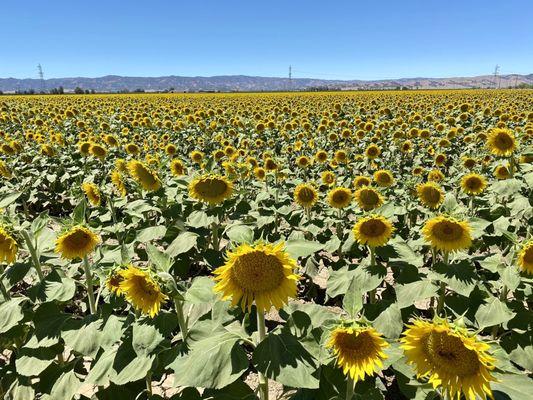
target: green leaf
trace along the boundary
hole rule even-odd
[[[208,389],[204,391],[204,399],[229,400],[257,400],[257,397],[251,387],[241,380],[238,380],[220,390]]]
[[[287,386],[314,389],[319,387],[319,381],[316,377],[319,375],[318,368],[316,361],[292,334],[288,330],[284,330],[279,333],[269,333],[267,337],[257,346],[253,354],[253,362],[258,371],[262,372],[267,377]]]
[[[145,322],[137,322],[132,325],[132,346],[135,352],[139,356],[146,356],[153,352],[161,342],[163,342],[164,338],[163,336],[156,327]]]
[[[62,328],[61,336],[65,343],[65,346],[71,348],[74,352],[93,358],[95,357],[99,350],[102,339],[102,333],[100,329],[101,321],[93,321],[91,317],[81,320],[72,319],[66,322]]]
[[[392,303],[383,311],[379,315],[373,322],[374,327],[386,337],[395,339],[399,337],[402,331],[403,327],[403,322],[401,313],[400,308],[397,303]]]
[[[182,232],[177,236],[167,248],[166,252],[169,256],[174,257],[180,254],[186,253],[194,247],[196,246],[197,242],[198,234],[191,232]]]
[[[416,301],[424,300],[433,296],[438,292],[438,287],[431,282],[432,281],[426,279],[426,280],[417,281],[403,285],[399,285],[395,288],[397,300],[398,307],[401,309],[413,305]]]
[[[190,352],[185,356],[177,358],[169,367],[174,370],[174,385],[179,386],[189,386],[219,389],[224,387],[232,383],[241,376],[244,371],[248,368],[248,360],[246,354],[240,345],[238,344],[239,336],[229,332],[221,332],[191,343],[190,348]]]
[[[498,381],[491,384],[495,400],[531,400],[532,383],[531,378],[526,375],[510,374],[505,374],[495,373],[494,375],[497,380]]]
[[[74,371],[71,370],[63,374],[62,374],[54,384],[51,391],[49,399],[52,400],[70,400],[78,391],[81,385],[81,382]]]
[[[21,349],[15,361],[16,369],[18,374],[28,377],[33,376],[37,376],[43,372],[46,368],[54,362],[56,356],[56,352],[53,347],[40,347],[35,349],[23,348]]]
[[[362,309],[363,305],[363,292],[362,292],[357,278],[353,278],[343,299],[343,308],[352,318],[356,318],[358,312]]]
[[[482,237],[486,232],[485,231],[488,226],[491,225],[491,222],[481,218],[479,218],[473,217],[475,218],[470,218],[469,223],[472,229],[472,236],[474,239]]]
[[[146,248],[148,258],[156,268],[159,271],[168,272],[172,264],[172,259],[168,254],[161,251],[156,247],[149,242]]]
[[[288,240],[286,243],[286,250],[290,256],[296,259],[300,257],[306,257],[311,255],[318,251],[322,250],[325,245],[318,242],[313,241],[309,241],[302,239],[298,239],[296,240]]]
[[[121,363],[118,365],[114,365],[114,368],[117,373],[116,377],[111,379],[112,382],[118,385],[123,385],[130,382],[134,382],[141,379],[144,379],[152,367],[155,355],[150,356],[137,356],[130,359],[126,362]],[[121,353],[117,353],[117,359]]]
[[[480,329],[497,325],[502,324],[512,319],[516,314],[509,309],[505,304],[496,297],[493,297],[488,300],[486,304],[481,305],[478,309],[475,315],[476,320],[478,325]]]
[[[23,311],[20,304],[27,299],[24,296],[19,298],[14,298],[6,302],[0,303],[0,334],[2,334],[14,327],[23,319],[24,315]]]
[[[22,192],[8,192],[10,193],[0,196],[0,209],[6,208],[10,205],[14,203],[22,194]]]
[[[162,238],[166,232],[166,226],[158,226],[150,227],[139,230],[136,236],[136,240],[143,243]]]
[[[217,295],[213,291],[214,282],[212,278],[203,276],[205,277],[196,277],[193,281],[191,285],[185,294],[185,300],[190,303],[195,304],[209,303],[217,299]]]
[[[195,228],[204,228],[210,226],[215,220],[215,218],[211,217],[208,216],[205,212],[201,211],[195,211],[191,213],[187,219],[187,224],[192,227]]]
[[[87,205],[84,197],[76,206],[73,211],[71,215],[73,221],[77,224],[83,224],[85,221],[86,211]]]
[[[418,267],[422,267],[424,264],[423,256],[420,254],[415,252],[404,240],[397,239],[391,243],[394,249],[399,257],[397,258],[391,259],[391,261],[401,261],[412,265]]]
[[[232,242],[237,243],[252,243],[254,239],[254,230],[249,226],[240,224],[238,225],[234,225],[230,227],[226,231],[226,235]]]

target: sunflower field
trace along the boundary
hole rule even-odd
[[[25,400],[114,399],[328,400],[337,399],[474,399],[524,400],[533,398],[533,90],[459,90],[449,91],[331,92],[317,93],[0,96],[0,399]]]

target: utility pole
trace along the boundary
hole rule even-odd
[[[38,75],[38,76],[40,80],[41,87],[41,91],[44,92],[45,90],[45,86],[44,75],[42,67],[40,63],[39,63],[37,67]]]

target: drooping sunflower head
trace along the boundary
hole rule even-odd
[[[340,209],[347,207],[351,203],[352,197],[352,193],[350,189],[343,187],[337,187],[331,190],[330,190],[327,197],[328,203],[331,207],[335,208]]]
[[[376,190],[372,188],[368,187],[362,187],[355,192],[354,196],[360,208],[366,211],[369,211],[379,207],[383,204],[383,199],[380,193]]]
[[[120,273],[122,279],[119,284],[120,291],[125,297],[127,301],[131,303],[134,308],[141,311],[143,314],[148,315],[153,318],[159,313],[161,306],[168,298],[163,292],[159,284],[152,276],[150,272],[140,269],[131,265]]]
[[[486,179],[482,176],[476,173],[471,173],[462,177],[461,182],[461,187],[464,192],[470,195],[478,195],[482,193],[486,187],[487,183]]]
[[[92,143],[88,141],[85,141],[78,144],[78,148],[80,152],[83,156],[86,156],[90,154],[90,150],[92,145]]]
[[[13,237],[9,234],[5,228],[0,226],[0,263],[4,263],[11,264],[15,262],[17,253],[18,251],[18,247],[17,243]]]
[[[111,180],[113,185],[115,189],[120,195],[120,196],[124,197],[127,195],[127,191],[126,186],[123,180],[121,173],[118,169],[114,169],[111,173]]]
[[[375,247],[384,246],[389,240],[394,230],[391,222],[383,216],[377,215],[372,215],[358,219],[352,231],[356,240],[360,244]]]
[[[272,244],[259,243],[254,245],[244,244],[227,253],[225,264],[214,271],[216,284],[213,290],[222,294],[223,299],[231,299],[233,305],[240,304],[243,310],[250,310],[253,303],[255,303],[259,311],[267,311],[273,306],[277,309],[288,303],[288,299],[296,297],[298,276],[295,272],[297,266],[296,261],[292,259],[284,249],[284,243]]]
[[[509,169],[504,165],[499,165],[495,167],[494,172],[494,176],[499,180],[504,180],[510,178],[511,176]]]
[[[224,176],[213,174],[206,174],[198,177],[191,181],[189,185],[189,195],[193,198],[213,205],[221,203],[232,195],[233,191],[233,183]]]
[[[373,176],[375,181],[379,186],[383,187],[387,187],[391,186],[394,182],[394,180],[393,176],[391,172],[387,170],[379,170],[375,172]]]
[[[128,163],[128,170],[130,175],[144,190],[151,191],[157,191],[161,186],[161,182],[155,171],[154,171],[145,164],[139,161],[135,160],[130,160]]]
[[[533,275],[533,240],[531,240],[524,244],[520,250],[518,254],[518,264],[521,270],[530,275]]]
[[[356,382],[364,380],[365,376],[373,376],[384,367],[382,362],[387,356],[384,351],[389,345],[373,327],[361,324],[350,324],[349,326],[341,325],[333,329],[327,342],[326,347],[331,349],[335,356],[337,365],[342,369],[344,374],[350,376]]]
[[[173,159],[170,164],[170,168],[172,175],[177,177],[186,174],[186,169],[182,161],[178,159]]]
[[[116,269],[118,270],[113,270],[107,277],[105,282],[106,286],[110,293],[112,293],[118,296],[122,295],[123,293],[120,287],[121,283],[124,279],[123,275],[124,269]]]
[[[430,219],[423,225],[422,232],[426,241],[433,247],[441,251],[450,252],[470,248],[472,241],[470,225],[465,221],[461,221],[451,217],[441,215]]]
[[[55,251],[60,254],[63,258],[69,259],[82,258],[92,252],[100,241],[100,237],[89,229],[81,225],[77,225],[68,230],[57,238],[56,243]]]
[[[417,191],[418,197],[421,203],[425,206],[431,209],[437,209],[441,205],[444,200],[444,192],[441,187],[437,184],[433,182],[428,182],[417,185]]]
[[[359,188],[360,188],[372,185],[371,184],[371,179],[368,177],[360,175],[361,176],[357,176],[354,180],[354,187],[358,189]]]
[[[487,146],[492,153],[497,156],[507,157],[511,155],[517,147],[516,142],[515,136],[511,131],[507,129],[495,128],[488,134],[487,141]]]
[[[82,185],[82,189],[87,197],[90,203],[94,206],[99,206],[101,203],[101,196],[99,188],[93,183],[91,182],[84,182]]]
[[[490,382],[497,380],[489,373],[494,367],[495,359],[488,353],[490,346],[479,339],[464,328],[460,328],[450,324],[446,320],[430,322],[418,319],[413,322],[404,333],[400,343],[408,362],[414,366],[418,377],[427,378],[434,388],[442,388],[449,399],[458,399],[463,396],[469,400],[474,400],[478,397],[484,399],[488,396],[492,398]]]
[[[295,189],[294,194],[294,199],[297,204],[304,208],[312,208],[315,203],[316,203],[318,199],[318,195],[317,191],[313,185],[307,183],[303,183],[298,185]]]

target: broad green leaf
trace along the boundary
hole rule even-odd
[[[162,341],[163,343],[164,337],[155,326],[151,325],[145,321],[141,321],[133,324],[132,327],[132,346],[135,352],[139,356],[146,356],[153,352]]]
[[[345,295],[343,299],[343,308],[352,318],[356,318],[358,312],[362,309],[363,305],[363,296],[364,292],[362,292],[360,286],[358,282],[357,277],[354,277],[351,282]]]
[[[75,394],[77,394],[81,385],[81,381],[73,370],[70,370],[59,377],[57,381],[54,384],[51,391],[49,399],[52,400],[71,400]]]
[[[253,355],[253,362],[258,371],[262,372],[267,377],[287,386],[313,389],[319,387],[318,374],[319,376],[318,366],[315,360],[295,337],[288,330],[284,330],[278,333],[269,333],[265,339],[255,348]]]
[[[497,325],[502,324],[512,319],[516,314],[509,309],[505,304],[496,297],[493,297],[488,300],[486,304],[481,305],[478,309],[475,315],[476,320],[478,325],[480,329]]]
[[[399,257],[397,258],[391,259],[391,261],[402,261],[409,264],[413,265],[417,267],[422,267],[424,264],[424,260],[422,255],[413,251],[409,244],[402,240],[397,239],[391,243],[394,249]]]
[[[383,311],[379,315],[373,322],[373,326],[386,337],[390,338],[395,339],[399,337],[402,331],[403,327],[403,322],[401,313],[400,308],[397,303],[392,303]]]
[[[191,213],[187,219],[187,224],[192,227],[195,228],[204,228],[210,226],[215,220],[215,218],[211,217],[208,216],[205,212],[201,211],[195,211]]]
[[[313,241],[309,241],[302,239],[298,240],[288,240],[286,243],[286,250],[290,256],[296,259],[300,257],[306,257],[311,255],[318,251],[322,250],[325,245],[318,242]]]
[[[14,203],[22,194],[22,192],[8,192],[10,193],[0,196],[0,209],[6,208],[10,205]]]
[[[230,227],[230,228],[226,230],[226,234],[231,241],[235,243],[252,243],[254,239],[254,232],[252,228],[246,225],[234,225]]]
[[[214,301],[218,297],[213,291],[214,282],[212,278],[203,276],[205,277],[198,277],[194,279],[190,287],[187,291],[184,296],[186,301],[193,304],[197,304],[208,303]]]
[[[154,240],[161,239],[165,235],[166,231],[166,226],[158,226],[150,227],[139,230],[136,236],[136,240],[142,243],[148,242]]]
[[[150,243],[148,243],[146,249],[148,258],[156,268],[159,271],[168,272],[171,266],[172,266],[172,262],[171,258],[168,254],[161,251],[156,247]]]
[[[222,332],[192,343],[188,354],[182,357],[177,358],[169,367],[174,370],[174,385],[200,387],[215,389],[220,389],[234,382],[248,367],[248,360],[246,354],[240,345],[238,344],[239,336],[229,332]]]
[[[9,301],[0,304],[0,334],[2,334],[14,327],[23,319],[24,315],[21,305],[23,301],[28,300],[24,297],[20,297],[18,298],[14,298]]]
[[[491,226],[491,222],[481,218],[473,217],[475,218],[470,218],[468,222],[472,229],[472,236],[474,239],[479,238],[484,234],[486,233],[486,229],[490,224]]]
[[[89,357],[94,358],[99,350],[102,338],[102,333],[99,328],[101,324],[101,322],[97,320],[92,321],[92,318],[87,318],[82,320],[77,320],[71,319],[65,323],[62,329],[61,336],[65,343],[65,346],[71,349],[75,352]]]
[[[498,381],[491,384],[495,400],[530,400],[532,392],[532,379],[526,375],[494,373],[494,375],[497,380]]]
[[[167,254],[172,257],[185,253],[192,249],[197,243],[198,234],[191,232],[182,232],[174,239],[168,247],[166,251]]]
[[[439,288],[429,280],[426,279],[410,283],[403,285],[399,285],[395,287],[396,294],[398,307],[401,309],[412,305],[416,302],[422,300],[435,296]]]

